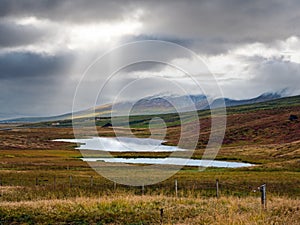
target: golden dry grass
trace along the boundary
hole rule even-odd
[[[0,188],[1,193],[0,208],[0,224],[160,224],[160,209],[164,208],[163,224],[296,224],[300,224],[300,201],[299,197],[300,191],[300,141],[300,123],[287,121],[289,114],[299,112],[298,104],[296,107],[255,111],[230,113],[228,117],[228,126],[223,146],[217,157],[221,160],[236,161],[244,161],[261,164],[253,168],[235,169],[209,169],[201,174],[194,168],[185,168],[168,180],[155,186],[145,188],[146,196],[140,196],[142,189],[135,189],[118,187],[117,191],[113,191],[113,183],[99,176],[84,162],[78,159],[81,152],[74,150],[75,144],[50,141],[59,138],[73,138],[72,128],[21,128],[13,126],[11,131],[0,131],[0,178],[4,186]],[[195,158],[201,158],[210,129],[210,123],[209,118],[201,118],[202,131],[197,150],[193,153]],[[250,191],[265,182],[267,183],[268,211],[261,211],[259,194]],[[215,190],[202,191],[202,184],[209,183],[214,185],[215,179],[220,179],[221,199],[214,198]],[[168,127],[167,140],[169,144],[177,144],[180,132],[180,126]],[[99,136],[115,136],[113,129],[98,127]],[[147,137],[149,130],[142,127],[137,127],[132,131],[139,137]],[[179,189],[179,198],[174,198],[174,179],[178,179]],[[124,156],[131,157],[133,153],[114,153],[115,156]],[[89,136],[90,129],[82,129],[81,136]],[[94,187],[89,189],[90,176],[94,176]],[[68,187],[70,174],[73,178],[72,188]],[[126,135],[126,129],[118,128],[120,133]],[[35,184],[36,178],[40,179],[39,184]],[[134,156],[145,156],[136,152]],[[148,156],[159,156],[147,152]],[[56,177],[56,188],[52,185]],[[167,155],[158,155],[162,157]]]
[[[160,196],[147,196],[119,195],[115,196],[92,198],[76,198],[64,200],[50,200],[15,202],[4,202],[0,203],[0,213],[2,220],[2,224],[18,223],[29,224],[50,224],[54,223],[59,224],[161,224],[160,208],[164,210],[163,215],[163,224],[214,224],[218,225],[229,224],[288,224],[295,225],[300,224],[300,200],[275,197],[269,198],[267,209],[262,211],[259,198],[252,197],[242,198],[231,197],[211,198],[175,198]]]

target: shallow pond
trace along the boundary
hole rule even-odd
[[[198,166],[210,167],[231,168],[248,167],[253,165],[248,163],[232,162],[222,161],[212,160],[214,161],[206,160],[189,159],[177,158],[82,158],[83,162],[84,161],[92,162],[101,161],[109,163],[118,163],[139,164],[153,164],[168,165],[195,166],[200,167]]]
[[[163,141],[154,139],[146,138],[136,138],[120,137],[116,138],[96,137],[86,139],[57,139],[53,141],[59,141],[77,143],[81,145],[75,149],[84,150],[99,150],[113,152],[164,152],[185,151],[175,146],[170,146],[162,145]]]
[[[81,145],[75,149],[84,150],[99,150],[113,152],[163,152],[186,151],[176,146],[170,146],[162,145],[163,141],[154,139],[144,138],[136,138],[120,137],[116,138],[98,137],[92,137],[94,138],[82,139],[57,139],[53,141],[59,141],[75,143],[79,143]],[[235,168],[253,166],[253,165],[248,163],[232,162],[212,160],[184,159],[185,158],[82,158],[83,161],[93,162],[100,161],[111,163],[118,163],[141,164],[148,164],[171,165],[181,165],[194,166]]]

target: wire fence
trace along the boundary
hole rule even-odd
[[[241,197],[250,195],[255,196],[259,196],[259,193],[263,191],[259,189],[263,184],[241,185],[226,181],[219,180],[205,181],[199,181],[183,179],[170,179],[157,184],[146,186],[137,186],[137,187],[118,184],[102,177],[81,175],[81,176],[68,175],[62,176],[61,175],[47,176],[42,175],[34,177],[28,177],[20,172],[20,175],[11,178],[8,176],[0,177],[0,184],[2,191],[1,196],[3,200],[9,200],[16,197],[15,191],[13,196],[10,192],[4,190],[11,188],[18,188],[19,199],[30,199],[48,197],[60,198],[76,196],[96,196],[112,194],[117,192],[132,193],[138,195],[162,195],[178,197],[209,197],[232,196],[237,196]]]

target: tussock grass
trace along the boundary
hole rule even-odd
[[[45,200],[33,201],[11,202],[0,202],[0,220],[2,224],[11,224],[15,223],[30,224],[161,224],[160,209],[163,209],[163,224],[299,224],[300,218],[300,200],[275,197],[269,199],[267,210],[262,210],[260,204],[259,199],[254,197],[240,198],[234,197],[208,198],[176,198],[161,196],[141,196],[120,194],[116,196],[105,196],[98,198],[89,198],[83,197],[64,200]]]

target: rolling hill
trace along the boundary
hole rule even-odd
[[[230,146],[242,145],[271,144],[276,144],[291,143],[300,140],[300,120],[298,119],[291,121],[289,116],[294,115],[300,118],[300,96],[294,96],[263,102],[238,106],[227,107],[227,122],[226,133],[224,139],[223,144]],[[168,128],[167,138],[169,145],[177,145],[180,136],[181,122],[188,123],[193,123],[194,119],[188,111],[179,115],[178,113],[146,115],[134,115],[129,117],[129,125],[139,136],[139,129],[142,136],[146,135],[149,124],[152,118],[159,117],[164,120]],[[99,128],[104,127],[109,130],[112,122],[110,117],[97,117],[96,122],[94,117],[77,118],[73,121],[70,119],[56,121],[60,124],[53,126],[51,121],[22,125],[28,127],[37,127],[41,128],[54,127],[58,127],[71,128],[74,121],[84,126],[89,126],[95,123]],[[203,148],[207,143],[210,134],[211,124],[210,110],[199,110],[198,113],[201,127],[198,148]],[[127,125],[126,121],[126,117],[121,116],[114,118],[113,127],[122,127]]]
[[[14,119],[2,120],[0,123],[33,123],[51,121],[66,120],[74,118],[78,119],[82,118],[99,117],[121,116],[129,114],[132,115],[141,115],[164,114],[180,112],[187,112],[197,110],[206,110],[210,108],[213,109],[222,107],[224,102],[227,107],[237,106],[250,104],[264,102],[281,98],[282,96],[277,93],[265,93],[255,98],[240,100],[236,100],[227,98],[221,99],[211,99],[203,95],[169,96],[151,96],[140,100],[136,102],[121,102],[114,104],[116,105],[109,104],[98,106],[88,109],[73,113],[75,114],[69,113],[57,116],[43,117],[23,117]]]

